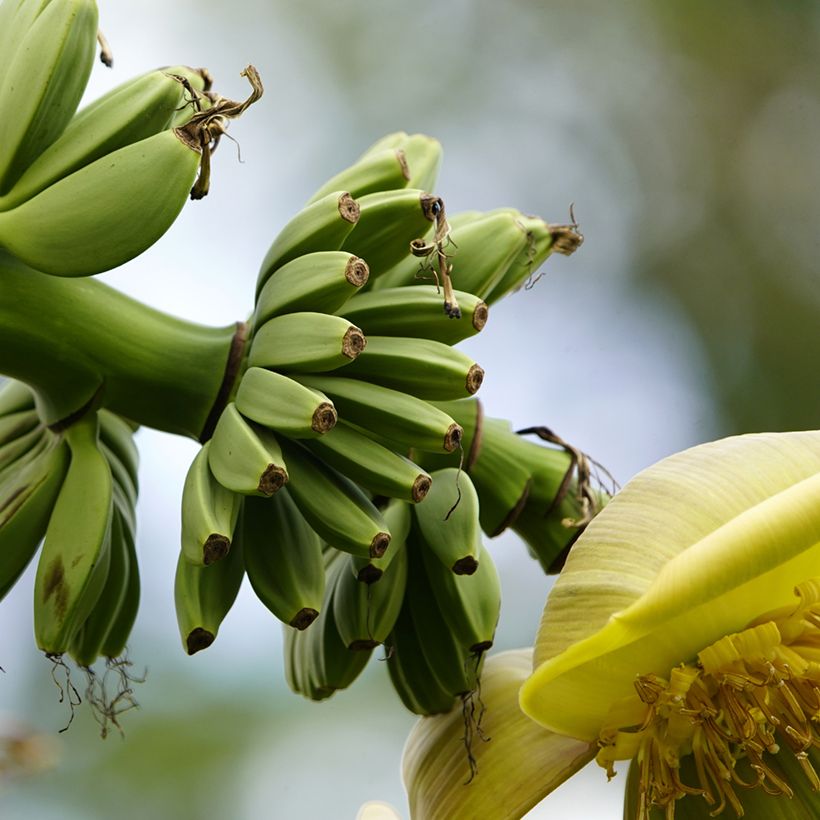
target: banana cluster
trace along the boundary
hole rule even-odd
[[[548,501],[541,507],[532,494],[532,518],[552,514],[533,525],[533,537],[566,547],[574,531],[552,532],[554,503],[570,469],[570,456],[528,442],[488,420],[482,426],[476,394],[484,370],[452,345],[483,330],[488,318],[488,302],[523,284],[553,248],[567,252],[581,240],[570,226],[554,226],[511,210],[446,218],[443,200],[431,193],[442,150],[431,137],[397,133],[378,141],[354,164],[324,184],[276,238],[262,263],[237,385],[190,469],[182,496],[182,545],[176,581],[178,622],[184,647],[190,654],[210,645],[236,596],[245,572],[259,600],[285,625],[285,673],[292,690],[318,701],[353,683],[377,645],[385,645],[390,679],[405,706],[420,715],[445,711],[477,690],[484,653],[492,646],[500,605],[499,578],[480,531],[492,536],[519,519],[534,487]]]
[[[38,560],[34,591],[35,636],[38,647],[50,657],[58,658],[67,653],[82,667],[91,667],[98,657],[116,659],[122,656],[137,613],[141,589],[135,545],[138,455],[130,425],[108,410],[90,411],[61,432],[49,429],[40,422],[33,393],[21,382],[9,381],[0,390],[0,598],[9,591],[34,556],[41,541],[44,545]]]
[[[0,246],[39,271],[62,276],[85,276],[108,270],[132,259],[158,240],[174,221],[190,195],[197,198],[207,192],[210,155],[228,119],[238,116],[263,93],[260,80],[252,66],[245,70],[254,92],[242,105],[220,97],[210,90],[211,80],[207,70],[176,66],[151,72],[124,83],[79,112],[75,113],[89,77],[95,53],[98,15],[95,0],[2,0],[0,7],[0,110],[7,112],[0,120]]]

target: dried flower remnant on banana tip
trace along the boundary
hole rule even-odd
[[[240,74],[248,79],[252,90],[246,101],[240,102],[231,100],[210,92],[203,94],[210,102],[209,107],[203,109],[199,94],[192,91],[194,105],[196,112],[186,124],[177,128],[176,132],[182,140],[201,151],[200,174],[190,193],[191,199],[200,199],[208,194],[210,182],[210,159],[227,127],[229,120],[239,118],[248,107],[260,99],[264,91],[259,73],[254,66],[248,65]]]

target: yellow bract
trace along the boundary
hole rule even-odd
[[[603,510],[579,539],[548,600],[535,647],[535,672],[521,689],[521,707],[527,714],[552,731],[591,742],[597,737],[613,704],[633,694],[637,675],[664,675],[725,635],[739,631],[764,612],[791,603],[796,585],[817,574],[820,567],[820,432],[740,436],[697,447],[667,459],[641,473]]]

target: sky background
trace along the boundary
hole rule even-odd
[[[537,2],[346,0],[117,3],[101,0],[101,23],[115,53],[115,69],[94,68],[87,100],[142,71],[176,62],[209,67],[222,94],[241,100],[248,92],[240,72],[248,62],[257,65],[266,95],[234,125],[215,156],[210,196],[187,206],[169,233],[141,257],[100,278],[162,310],[207,324],[228,325],[250,313],[259,262],[277,232],[319,186],[387,131],[426,131],[444,144],[444,161],[437,189],[450,212],[510,206],[561,223],[573,202],[586,242],[573,257],[548,259],[541,282],[493,307],[484,333],[462,345],[488,373],[480,394],[489,415],[508,417],[516,427],[543,423],[605,465],[621,483],[667,454],[726,434],[817,427],[820,289],[816,260],[820,249],[820,83],[817,67],[820,12],[815,2],[613,3],[596,0]],[[399,775],[400,748],[415,718],[404,711],[375,659],[356,685],[324,704],[311,704],[288,692],[282,675],[280,627],[245,587],[212,648],[190,659],[180,648],[172,597],[182,481],[197,444],[141,429],[139,539],[144,595],[130,656],[149,676],[137,694],[143,708],[125,717],[126,739],[99,740],[88,714],[80,713],[68,734],[54,736],[68,718],[31,636],[31,571],[0,606],[0,710],[52,736],[62,762],[54,772],[0,788],[0,813],[9,818],[260,818],[352,818],[365,799],[390,800],[407,815]],[[550,584],[514,536],[503,536],[490,544],[503,579],[504,601],[496,645],[500,650],[531,644]],[[621,787],[592,766],[548,798],[531,816],[621,818]]]

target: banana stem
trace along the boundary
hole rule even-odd
[[[39,412],[47,424],[55,424],[83,410],[90,403],[98,403],[137,423],[164,431],[199,438],[221,389],[236,326],[213,328],[185,321],[144,305],[91,278],[63,278],[35,272],[0,251],[0,373],[24,381],[37,391]]]

